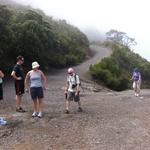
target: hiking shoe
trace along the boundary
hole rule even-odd
[[[42,118],[42,112],[39,112],[38,117],[41,118]]]
[[[78,110],[78,112],[82,112],[83,111],[81,107],[79,107]]]
[[[69,114],[69,110],[67,110],[66,109],[65,114]]]
[[[4,119],[0,117],[0,121],[3,121]]]
[[[19,110],[17,107],[16,110],[17,112],[21,112],[22,113],[26,111],[24,109],[20,107]]]
[[[33,112],[32,117],[36,117],[37,115],[37,113],[35,112]]]

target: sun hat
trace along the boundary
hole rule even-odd
[[[36,68],[40,66],[38,63],[38,61],[37,63],[36,61],[32,63],[32,69]]]

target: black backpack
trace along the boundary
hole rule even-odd
[[[76,73],[75,75],[75,84],[76,82]],[[81,86],[81,81],[79,80],[80,81],[79,86]]]
[[[79,82],[80,80],[79,87],[80,85],[84,92],[84,89],[82,85],[80,79]],[[75,75],[75,83],[76,81],[76,73]]]

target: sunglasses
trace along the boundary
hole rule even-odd
[[[68,72],[68,74],[72,74],[74,72]]]

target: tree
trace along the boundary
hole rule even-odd
[[[137,45],[137,43],[134,38],[130,38],[130,37],[126,35],[126,33],[112,29],[108,32],[106,32],[107,40],[108,41],[114,41],[118,42],[118,43],[128,47],[129,48],[133,45]]]

